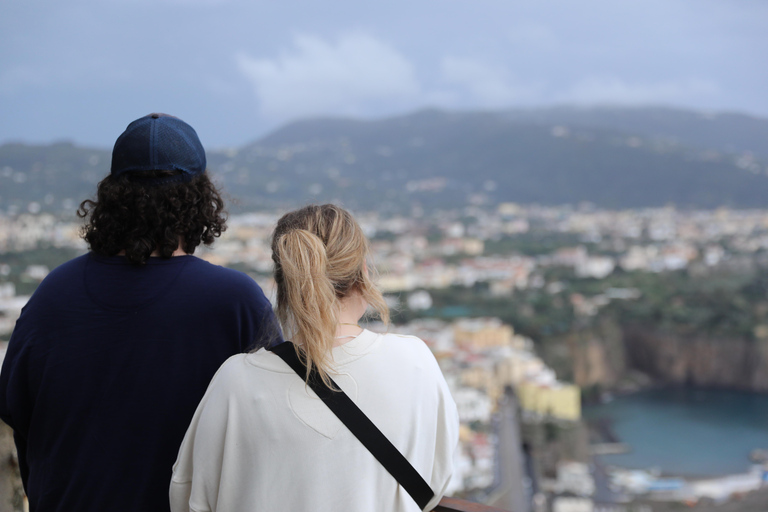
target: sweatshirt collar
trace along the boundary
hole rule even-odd
[[[373,351],[380,341],[380,334],[364,329],[361,334],[342,345],[333,348],[331,354],[334,370],[338,371],[344,366],[364,356]],[[281,373],[294,373],[277,355],[263,349],[246,355],[246,360],[249,364],[269,370]]]

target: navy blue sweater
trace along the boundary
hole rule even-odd
[[[169,511],[168,487],[178,448],[201,397],[220,364],[233,354],[243,352],[278,336],[271,306],[258,285],[245,274],[208,263],[191,255],[167,259],[151,258],[145,266],[133,266],[123,257],[103,257],[90,253],[67,262],[53,271],[41,284],[22,311],[10,341],[0,377],[0,418],[14,429],[24,485],[33,511]]]

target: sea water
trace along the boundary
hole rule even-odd
[[[685,388],[668,388],[651,390],[617,398],[604,404],[584,408],[584,416],[588,421],[600,419],[607,420],[619,442],[627,444],[631,447],[631,453],[601,456],[600,460],[607,464],[631,468],[658,468],[667,474],[698,476],[709,476],[746,472],[750,466],[749,453],[756,448],[768,449],[768,394]]]

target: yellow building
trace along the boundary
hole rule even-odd
[[[502,324],[500,320],[496,318],[479,318],[475,319],[467,319],[456,322],[454,326],[454,339],[456,346],[464,349],[479,350],[495,347],[511,346],[514,336],[514,332],[511,326]]]
[[[581,410],[580,399],[580,389],[574,385],[559,383],[544,385],[532,382],[523,382],[515,389],[523,410],[535,412],[542,415],[560,419],[575,421],[579,419]]]

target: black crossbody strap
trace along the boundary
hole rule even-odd
[[[411,496],[421,508],[425,508],[434,495],[429,485],[401,453],[342,390],[334,381],[330,380],[335,391],[325,386],[313,367],[308,383],[311,388],[324,402],[329,408],[347,427]],[[306,374],[306,367],[297,356],[293,343],[285,342],[269,348],[282,359],[304,380]]]

